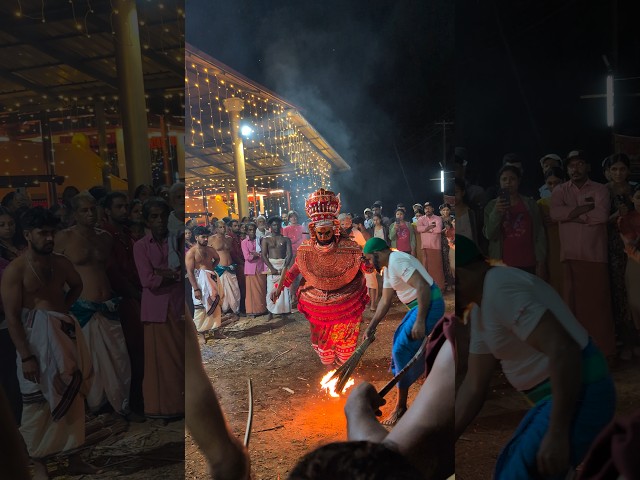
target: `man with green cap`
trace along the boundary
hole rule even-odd
[[[424,338],[444,315],[445,306],[441,291],[419,260],[409,254],[390,249],[385,241],[374,236],[366,241],[363,251],[365,256],[383,276],[383,291],[375,313],[365,333],[365,338],[371,336],[378,324],[389,311],[395,292],[409,310],[394,333],[392,352],[392,371],[394,375],[404,368],[418,351]],[[395,409],[382,424],[394,426],[407,409],[408,389],[424,372],[425,366],[424,361],[418,361],[397,384],[398,394]]]
[[[538,277],[516,268],[491,264],[481,255],[476,243],[463,236],[456,234],[456,312],[464,311],[470,327],[468,366],[466,375],[456,395],[456,438],[460,436],[483,407],[494,369],[499,360],[506,378],[533,405],[500,455],[496,464],[495,479],[566,478],[567,473],[582,461],[591,443],[612,418],[615,408],[615,389],[604,357],[562,299],[551,286]]]

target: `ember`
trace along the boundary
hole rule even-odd
[[[355,380],[352,378],[349,379],[340,393],[334,391],[338,381],[338,377],[331,379],[336,371],[335,369],[325,375],[320,382],[322,388],[326,390],[332,397],[339,397],[341,392],[343,395],[348,388],[355,384]]]

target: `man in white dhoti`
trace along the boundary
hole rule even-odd
[[[118,313],[118,305],[121,298],[115,297],[106,271],[111,256],[113,239],[109,233],[96,227],[97,222],[96,201],[89,193],[79,193],[70,202],[76,225],[61,231],[56,236],[55,251],[64,255],[71,261],[81,277],[83,284],[82,296],[72,306],[70,311],[76,316],[82,329],[91,354],[95,377],[87,399],[88,406],[93,413],[97,412],[109,404],[116,413],[127,416],[130,412],[129,401],[131,378],[130,361],[125,339]]]
[[[231,312],[237,315],[240,310],[240,305],[241,295],[237,278],[236,273],[235,265],[231,256],[232,242],[232,238],[226,234],[226,224],[222,221],[218,221],[215,225],[216,229],[214,234],[209,238],[209,243],[216,251],[219,257],[219,262],[214,268],[218,278],[218,294],[220,295],[221,311],[224,313]]]
[[[1,291],[9,331],[17,352],[17,369],[24,405],[20,430],[34,465],[34,479],[48,479],[46,463],[48,457],[77,449],[85,442],[85,421],[84,398],[90,387],[92,371],[90,358],[81,328],[76,319],[68,314],[71,305],[76,301],[83,289],[82,279],[69,260],[61,255],[53,254],[55,230],[59,220],[49,211],[40,206],[24,212],[21,222],[28,245],[27,252],[13,261],[4,272]],[[69,474],[96,473],[96,469],[83,462],[78,455],[70,455],[69,460]]]
[[[289,288],[284,288],[274,304],[271,298],[271,292],[276,289],[282,272],[291,262],[293,255],[291,241],[288,237],[281,235],[282,223],[281,217],[271,217],[268,222],[271,232],[271,236],[263,238],[262,243],[262,257],[265,264],[268,268],[267,283],[267,308],[270,313],[270,319],[275,314],[286,314],[291,313],[291,297]]]
[[[194,228],[193,232],[196,243],[185,255],[185,262],[188,278],[191,285],[194,307],[194,321],[197,331],[204,336],[205,333],[214,330],[214,335],[220,333],[216,331],[221,325],[221,313],[220,296],[218,292],[218,279],[214,269],[220,258],[216,250],[208,245],[208,240],[210,233],[206,228],[199,226]]]

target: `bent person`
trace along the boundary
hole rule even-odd
[[[441,291],[424,267],[415,257],[407,253],[391,250],[383,239],[373,237],[367,241],[363,250],[365,256],[383,276],[383,287],[382,296],[375,313],[365,333],[365,338],[370,337],[389,310],[395,293],[409,310],[394,333],[392,351],[392,371],[394,375],[401,371],[412,359],[419,350],[424,338],[444,315],[445,306]],[[398,392],[396,408],[382,424],[394,426],[407,410],[408,392],[410,387],[424,372],[424,364],[418,361],[397,383]]]
[[[499,362],[508,381],[533,405],[498,458],[494,479],[514,480],[536,478],[567,478],[567,474],[581,462],[593,441],[614,415],[616,391],[604,356],[554,289],[537,276],[516,268],[490,265],[480,253],[477,245],[467,238],[457,234],[456,239],[457,286],[456,295],[457,310],[469,309],[470,338],[467,373],[456,396],[456,436],[460,436],[479,412],[486,398],[495,366]]]

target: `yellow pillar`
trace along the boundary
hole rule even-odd
[[[259,197],[259,206],[261,214],[264,214],[264,197],[265,196],[261,195]]]
[[[231,128],[235,165],[236,188],[237,213],[240,218],[249,214],[248,196],[243,141],[240,132],[240,113],[244,107],[244,102],[241,98],[232,97],[224,99],[224,105],[229,115],[231,122]]]
[[[119,97],[123,130],[126,167],[129,191],[132,195],[138,184],[152,184],[151,160],[148,137],[147,118],[142,64],[136,4],[135,0],[114,0],[112,20],[115,34],[115,51],[118,79],[120,88]]]

